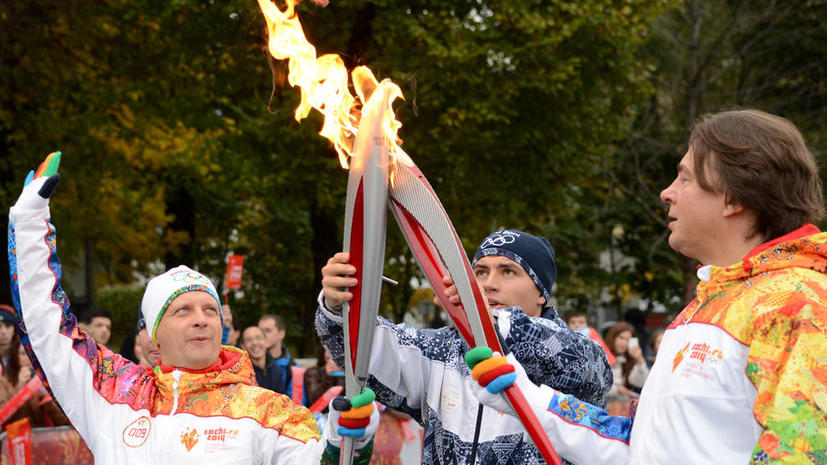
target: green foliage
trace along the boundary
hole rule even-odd
[[[758,5],[723,4],[724,15],[709,4],[702,12],[706,73],[687,75],[690,1],[663,15],[673,4],[664,0],[511,1],[501,0],[337,0],[324,9],[305,1],[297,11],[318,53],[340,52],[348,65],[369,64],[379,79],[389,77],[399,83],[407,99],[397,105],[403,145],[438,193],[470,254],[492,229],[511,226],[547,235],[558,250],[558,296],[567,305],[588,306],[602,300],[606,288],[618,307],[632,293],[676,305],[683,284],[679,260],[666,246],[658,193],[672,175],[690,122],[700,112],[736,103],[785,113],[802,126],[819,152],[824,147],[824,68],[824,25],[824,0],[784,2],[772,17]],[[346,177],[329,145],[318,134],[322,120],[314,113],[300,124],[292,118],[300,94],[286,83],[286,64],[268,61],[264,21],[255,1],[76,1],[59,8],[41,0],[9,0],[0,5],[0,201],[12,204],[27,173],[51,150],[63,150],[62,182],[52,202],[64,262],[74,269],[86,243],[94,243],[96,282],[103,287],[98,300],[119,299],[119,285],[183,262],[208,274],[221,286],[227,253],[245,254],[243,293],[230,293],[230,303],[245,324],[254,324],[263,312],[279,313],[287,319],[289,340],[303,355],[314,348],[312,321],[321,265],[340,247]],[[390,220],[386,273],[402,285],[385,287],[382,312],[398,319],[408,305],[419,270]],[[136,305],[124,300],[106,306],[130,317],[114,326],[132,327]],[[600,258],[608,250],[633,259],[601,267]],[[728,18],[738,12],[752,27],[729,27]],[[686,89],[698,89],[699,76],[709,81],[701,98]]]
[[[823,136],[827,117],[827,74],[824,67],[816,64],[825,62],[827,31],[827,1],[799,0],[786,2],[715,2],[689,1],[657,18],[648,39],[639,52],[651,65],[645,73],[656,91],[651,99],[640,101],[635,122],[613,156],[606,157],[602,164],[608,181],[604,222],[624,229],[617,245],[623,254],[635,260],[635,264],[618,275],[644,296],[667,304],[675,312],[693,296],[696,282],[694,261],[683,259],[668,247],[665,211],[657,196],[674,178],[677,164],[685,151],[690,128],[700,115],[742,107],[756,108],[786,117],[799,127],[817,158],[823,159],[827,145]]]
[[[144,287],[139,285],[130,284],[107,286],[101,289],[98,296],[98,306],[108,310],[112,318],[112,333],[110,346],[117,348],[126,336],[130,333],[135,331],[137,323],[137,317],[144,291]]]

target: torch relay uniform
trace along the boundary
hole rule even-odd
[[[425,428],[422,463],[426,465],[463,465],[469,463],[480,404],[474,396],[464,354],[469,349],[455,328],[418,329],[406,324],[394,324],[380,317],[377,322],[370,362],[368,386],[375,391],[377,400],[391,408],[409,414]],[[570,330],[553,309],[548,313],[551,319],[528,317],[518,307],[494,312],[498,329],[505,344],[527,368],[529,377],[535,382],[549,384],[598,405],[605,405],[605,396],[612,384],[611,370],[602,349],[587,337]],[[523,434],[525,430],[520,421],[486,407],[483,414],[476,457],[479,464],[545,464],[536,447]],[[344,366],[343,328],[341,314],[326,307],[320,294],[316,320],[316,329],[325,347],[339,366]]]
[[[808,224],[797,230],[754,249],[740,263],[727,267],[706,266],[699,269],[697,296],[667,328],[654,365],[644,387],[633,419],[608,416],[604,410],[545,386],[537,387],[518,375],[518,385],[523,389],[559,454],[577,464],[744,464],[748,463],[827,464],[827,275],[827,234]],[[481,401],[505,412],[508,408],[494,396],[476,386]]]
[[[198,372],[161,366],[150,368],[139,366],[95,343],[91,336],[78,328],[66,295],[60,286],[61,266],[56,254],[55,230],[49,219],[49,209],[22,210],[14,206],[10,212],[9,239],[8,245],[13,297],[18,308],[20,334],[26,350],[38,374],[44,381],[90,449],[98,465],[207,463],[211,464],[297,464],[318,463],[328,442],[320,440],[314,419],[307,409],[295,405],[286,397],[256,386],[254,373],[247,353],[231,347],[222,346],[217,364]]]

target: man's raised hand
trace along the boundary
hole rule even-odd
[[[50,153],[35,171],[30,171],[25,181],[23,190],[15,205],[15,207],[21,210],[35,210],[46,208],[49,203],[49,199],[60,180],[60,176],[58,170],[61,158],[61,151]]]

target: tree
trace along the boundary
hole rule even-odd
[[[645,296],[670,305],[674,311],[693,299],[696,281],[694,260],[681,258],[667,247],[666,216],[657,195],[675,176],[675,167],[685,151],[690,127],[702,114],[740,107],[755,107],[790,118],[804,133],[816,155],[824,154],[825,97],[827,78],[824,67],[815,65],[824,61],[827,5],[825,1],[757,2],[740,1],[714,2],[692,0],[661,16],[654,24],[652,36],[641,50],[641,56],[653,64],[648,74],[656,93],[639,108],[637,121],[615,157],[607,157],[605,165],[611,186],[606,209],[615,213],[612,219],[626,231],[619,245],[624,255],[635,258],[636,264],[627,271],[628,281]]]
[[[3,29],[0,105],[3,200],[10,205],[19,191],[19,180],[50,150],[64,150],[63,182],[52,204],[66,266],[77,267],[88,243],[94,248],[96,284],[125,283],[186,261],[221,282],[227,252],[247,254],[243,292],[230,297],[243,322],[252,323],[265,311],[279,312],[288,319],[290,341],[312,350],[312,322],[320,266],[339,246],[346,176],[326,142],[315,134],[322,124],[316,114],[299,124],[291,119],[299,94],[285,84],[284,65],[267,60],[263,18],[253,2],[80,0],[55,8],[48,1],[9,1],[0,6]],[[562,287],[580,285],[595,290],[610,277],[592,265],[606,245],[606,227],[593,224],[606,208],[605,173],[596,167],[619,152],[616,142],[634,122],[640,101],[649,95],[645,61],[635,54],[652,21],[666,5],[662,0],[617,2],[411,1],[403,2],[343,0],[321,9],[305,3],[298,9],[308,35],[320,52],[345,52],[347,65],[369,64],[379,78],[390,77],[401,85],[407,99],[398,106],[404,146],[433,184],[470,252],[494,227],[509,226],[547,233],[558,246]],[[388,245],[388,270],[403,284],[389,289],[382,307],[398,316],[411,299],[410,281],[419,274],[400,237],[392,235]]]

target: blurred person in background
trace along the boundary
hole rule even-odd
[[[285,389],[284,386],[281,368],[276,361],[270,355],[267,350],[266,343],[266,336],[259,326],[250,326],[243,331],[241,340],[243,349],[247,351],[250,357],[255,373],[256,380],[259,386],[283,394]]]
[[[587,314],[585,312],[577,310],[573,310],[566,313],[565,321],[570,329],[581,333],[599,344],[606,355],[609,365],[614,365],[615,361],[615,357],[597,330],[588,324]]]
[[[258,326],[265,332],[268,353],[280,365],[282,372],[282,378],[285,389],[284,393],[290,397],[297,403],[301,403],[301,397],[303,389],[294,394],[293,390],[294,382],[297,381],[302,385],[304,379],[293,380],[294,372],[303,378],[303,371],[294,359],[289,350],[283,343],[286,336],[286,325],[283,318],[274,314],[265,314],[259,318]]]
[[[661,328],[657,328],[650,336],[649,343],[649,355],[646,360],[647,361],[647,365],[651,368],[655,362],[658,350],[659,350],[661,341],[664,335],[665,329]]]
[[[335,386],[339,386],[344,387],[345,382],[344,373],[337,366],[330,356],[328,351],[319,345],[318,350],[319,355],[315,365],[307,369],[305,373],[305,405],[309,406],[316,402],[324,393]]]
[[[15,312],[13,308],[7,305],[0,305],[0,360],[2,364],[3,377],[10,381],[11,385],[14,387],[18,386],[18,381],[23,370],[23,385],[31,377],[31,373],[21,369],[20,361],[18,355],[18,348],[20,344],[16,328]]]
[[[159,348],[152,340],[148,332],[142,313],[139,313],[138,328],[135,340],[135,351],[140,353],[140,364],[146,366],[153,367],[157,365],[161,357],[161,354]]]
[[[240,347],[241,328],[240,323],[234,316],[229,305],[223,305],[222,308],[224,334],[226,334],[226,339],[223,344],[235,347]]]
[[[79,319],[79,326],[90,334],[98,344],[107,345],[111,335],[112,322],[110,313],[106,309],[100,308],[94,308],[86,310],[82,313]]]
[[[3,355],[3,368],[0,372],[0,408],[18,394],[29,382],[34,374],[33,367],[20,342],[16,329],[16,323],[13,308],[7,305],[0,305],[0,345]],[[29,418],[31,426],[47,426],[68,424],[68,420],[54,401],[50,398],[43,388],[33,394],[4,424],[10,423],[25,417]]]
[[[635,330],[632,325],[626,322],[617,322],[607,332],[607,345],[617,360],[612,366],[614,382],[608,396],[615,399],[619,398],[623,400],[638,397],[641,390],[649,373],[639,342],[635,338]]]

